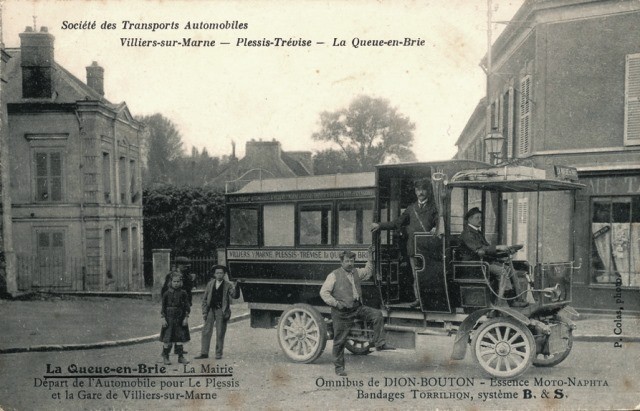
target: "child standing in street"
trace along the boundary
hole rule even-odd
[[[182,364],[187,364],[188,362],[184,357],[182,343],[189,341],[190,337],[188,325],[188,318],[190,311],[190,307],[187,293],[182,288],[182,277],[180,273],[173,273],[171,280],[171,286],[162,296],[162,306],[161,310],[162,324],[162,329],[160,335],[160,339],[163,343],[163,348],[162,355],[164,364],[170,365],[169,355],[173,343],[175,343],[175,351],[178,356],[178,362]]]

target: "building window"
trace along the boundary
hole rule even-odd
[[[139,263],[138,265],[139,255],[139,244],[138,231],[137,227],[131,227],[131,255],[132,271],[134,274],[138,274],[139,270],[138,271]]]
[[[131,204],[135,204],[138,199],[138,195],[136,181],[136,174],[135,161],[130,159],[129,164],[130,188],[130,192]]]
[[[36,230],[37,242],[38,284],[43,286],[48,285],[63,285],[65,270],[65,258],[64,235],[64,231],[58,230]]]
[[[128,183],[127,178],[127,172],[126,168],[127,166],[127,162],[125,157],[119,157],[119,186],[120,200],[121,204],[128,204],[127,198],[129,197],[127,187]]]
[[[625,145],[640,145],[640,54],[626,55],[625,90],[625,107],[624,140]]]
[[[520,122],[518,144],[518,156],[525,156],[530,153],[531,111],[532,106],[531,101],[531,76],[527,74],[520,82],[520,113],[519,120]]]
[[[276,204],[272,205],[265,205],[263,208],[264,246],[293,246],[294,242],[295,232],[293,223],[295,216],[295,204]]]
[[[361,201],[359,202],[343,202],[338,205],[338,243],[347,245],[358,244],[370,244],[371,240],[370,227],[373,221],[373,204],[370,200],[365,202]]]
[[[62,200],[62,154],[59,152],[35,152],[36,184],[36,201],[49,202]]]
[[[600,197],[592,198],[591,209],[591,225],[592,241],[591,264],[591,282],[598,284],[612,284],[628,287],[640,287],[640,196],[620,196],[618,197]]]
[[[229,216],[230,220],[229,225],[229,245],[258,245],[258,212],[257,208],[231,208],[229,211]]]
[[[331,204],[317,205],[301,205],[299,209],[299,245],[327,245],[331,243]]]
[[[112,236],[112,229],[105,229],[104,234],[104,258],[106,281],[107,283],[112,281],[113,277],[113,269]]]
[[[102,176],[104,199],[105,203],[109,204],[112,202],[111,193],[111,171],[110,154],[106,152],[103,152],[102,161]]]
[[[513,136],[514,112],[515,114],[514,105],[514,90],[511,86],[508,91],[501,97],[502,101],[501,118],[501,132],[505,140],[503,147],[505,158],[510,159],[513,157]]]

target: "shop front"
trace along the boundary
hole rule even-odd
[[[640,312],[640,170],[629,170],[585,171],[580,173],[580,182],[587,186],[578,194],[576,205],[576,259],[582,262],[581,269],[577,271],[574,280],[574,305],[581,310],[592,311],[608,310],[627,312]]]

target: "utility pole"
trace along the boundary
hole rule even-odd
[[[492,129],[491,118],[491,85],[492,63],[492,0],[487,0],[487,59],[486,82],[487,115],[487,123],[486,130],[488,134]]]

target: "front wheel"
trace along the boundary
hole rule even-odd
[[[472,350],[477,363],[491,376],[502,378],[514,378],[525,372],[530,366],[535,356],[536,348],[534,338],[530,330],[524,325],[509,317],[498,317],[485,322],[474,333],[472,341]]]
[[[278,324],[278,341],[281,348],[287,357],[295,362],[306,363],[310,363],[316,360],[322,353],[326,345],[327,337],[327,331],[325,322],[320,313],[314,308],[307,304],[296,304],[283,312]]]

